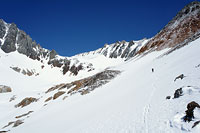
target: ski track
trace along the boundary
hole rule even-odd
[[[152,90],[150,94],[149,98],[146,105],[145,106],[143,110],[143,121],[145,128],[145,132],[148,133],[149,131],[149,123],[150,125],[149,120],[148,116],[149,118],[149,113],[151,109],[151,102],[155,92],[157,88],[155,84],[156,83],[158,79],[156,75],[155,76],[155,72],[153,72],[152,75],[153,77]]]

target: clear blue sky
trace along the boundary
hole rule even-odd
[[[0,10],[0,17],[9,23],[13,22],[17,24],[17,26],[28,34],[38,43],[43,47],[49,49],[55,49],[60,55],[71,56],[76,54],[93,50],[102,47],[106,43],[113,43],[119,40],[124,40],[128,41],[133,40],[138,40],[144,38],[149,38],[153,36],[167,24],[176,14],[180,10],[187,4],[193,0],[119,0],[78,0],[5,0],[0,2],[1,5]]]

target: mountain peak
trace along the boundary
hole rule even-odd
[[[191,2],[182,9],[187,8],[192,8],[194,11],[194,8],[200,8],[195,6],[200,6],[200,2],[198,1],[194,1],[192,2]]]
[[[106,43],[103,47],[98,49],[94,51],[83,53],[82,53],[74,56],[85,56],[99,54],[104,56],[108,58],[114,58],[114,59],[118,58],[123,60],[126,61],[135,56],[138,51],[139,51],[141,47],[145,45],[148,41],[148,39],[144,38],[144,39],[136,41],[132,40],[129,42],[128,42],[124,40],[120,41],[116,41],[115,43],[109,44]]]
[[[157,50],[161,50],[167,48],[172,48],[172,51],[177,48],[179,48],[187,44],[190,40],[194,40],[194,38],[198,38],[199,37],[200,29],[200,2],[196,1],[194,1],[185,6],[182,10],[178,12],[176,16],[157,34],[143,47],[142,47],[138,53],[138,54],[145,53],[149,51]]]
[[[177,15],[167,24],[172,24],[174,21],[179,20],[182,18],[183,19],[187,16],[191,15],[192,12],[194,16],[195,13],[196,14],[195,12],[197,11],[197,14],[200,8],[200,2],[196,1],[194,1],[192,2],[187,5],[181,10],[177,13]]]

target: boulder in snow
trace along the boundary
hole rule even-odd
[[[177,89],[174,94],[174,98],[180,98],[178,97],[182,96],[183,92],[182,88],[178,89]]]
[[[200,105],[194,101],[190,102],[187,106],[187,110],[184,112],[186,112],[186,116],[184,118],[185,123],[186,121],[190,122],[193,118],[194,120],[194,113],[193,113],[195,108],[198,107],[196,108],[200,108]]]
[[[185,77],[187,77],[183,75],[185,74],[180,74],[182,75],[177,76],[174,81],[174,83],[177,79],[181,79],[181,80]]]
[[[17,107],[21,107],[19,106],[24,107],[32,103],[32,102],[36,102],[37,100],[37,99],[32,97],[28,97],[28,98],[23,99],[21,102],[14,106]]]
[[[3,85],[0,85],[0,93],[12,92],[10,91],[12,91],[11,87]]]
[[[67,92],[64,91],[61,91],[57,92],[55,95],[54,93],[53,99],[55,100],[56,99],[65,93]]]

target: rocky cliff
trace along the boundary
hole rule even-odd
[[[138,51],[138,55],[139,54],[149,51],[157,50],[161,50],[167,48],[172,48],[171,50],[173,51],[174,49],[179,48],[183,46],[192,40],[193,40],[197,39],[200,35],[200,2],[196,1],[194,1],[187,5],[180,11],[178,13],[161,31],[157,34],[144,46]]]
[[[79,71],[85,68],[91,69],[89,68],[92,68],[86,64],[88,63],[76,63],[72,64],[72,63],[75,59],[62,58],[57,57],[58,54],[57,53],[55,50],[51,50],[51,51],[41,47],[40,44],[38,44],[28,35],[23,31],[17,28],[16,24],[13,23],[9,24],[4,21],[1,18],[0,21],[0,45],[1,49],[6,53],[9,53],[17,51],[18,53],[23,54],[32,59],[35,60],[41,61],[43,63],[44,61],[48,62],[49,65],[52,65],[52,67],[60,67],[63,72],[63,74],[67,73],[69,71],[75,75],[77,75]]]
[[[88,62],[83,62],[79,61],[78,56],[80,56],[84,57],[88,55],[102,55],[108,58],[122,58],[123,60],[127,60],[135,56],[136,52],[140,50],[141,47],[145,45],[145,43],[149,40],[145,39],[138,41],[132,41],[128,42],[124,41],[118,41],[115,43],[109,45],[105,43],[104,47],[98,49],[94,51],[80,54],[73,57],[63,57],[59,56],[55,50],[51,50],[51,51],[41,47],[40,44],[38,44],[28,35],[23,31],[17,28],[16,24],[13,23],[9,24],[4,21],[1,18],[0,23],[0,46],[2,50],[6,53],[9,53],[17,51],[18,53],[23,54],[30,58],[34,60],[37,60],[43,62],[41,63],[46,62],[53,67],[57,67],[61,69],[62,73],[65,74],[69,72],[73,73],[73,75],[77,75],[81,70],[85,70],[90,71],[94,70],[93,65],[92,63]]]

